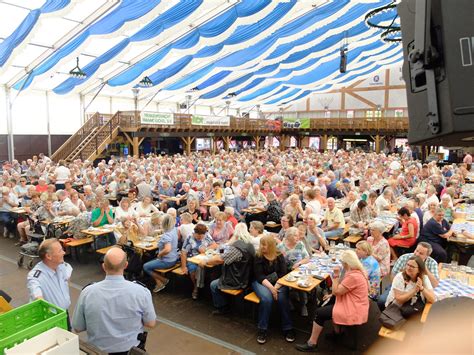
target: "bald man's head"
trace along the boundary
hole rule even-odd
[[[107,274],[123,274],[123,272],[127,266],[127,255],[122,249],[117,247],[112,247],[114,248],[109,249],[106,254],[104,259],[104,263],[103,265],[104,269]]]

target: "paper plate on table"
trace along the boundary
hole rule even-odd
[[[144,248],[151,247],[152,245],[151,243],[145,242],[139,242],[141,243],[137,243],[136,246]]]
[[[311,286],[311,285],[308,281],[304,280],[299,280],[297,283],[298,286],[302,288],[307,288]]]
[[[284,279],[289,282],[294,282],[294,281],[298,280],[298,278],[291,274],[288,274]]]
[[[146,242],[154,242],[155,240],[155,238],[150,236],[146,236],[148,237],[145,237],[142,239]]]

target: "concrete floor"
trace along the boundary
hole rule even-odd
[[[147,349],[150,354],[167,354],[171,353],[182,354],[232,354],[236,353],[279,354],[297,353],[293,344],[289,344],[284,340],[279,328],[278,312],[272,316],[269,336],[266,344],[260,346],[256,341],[256,315],[257,309],[253,304],[240,300],[233,300],[233,311],[229,316],[219,317],[210,315],[213,308],[208,287],[203,290],[198,301],[193,301],[190,296],[190,281],[184,277],[175,277],[165,290],[153,296],[154,303],[159,322],[158,326],[149,333],[147,345]],[[0,238],[0,287],[13,297],[13,305],[18,306],[28,301],[26,282],[27,270],[18,268],[16,264],[18,249],[12,240]],[[376,341],[379,328],[377,307],[372,303],[368,324],[362,327],[359,333],[359,350],[353,353],[341,344],[335,344],[325,339],[323,335],[332,329],[329,325],[324,331],[320,341],[320,354],[356,354],[364,352]],[[91,282],[102,280],[104,276],[96,256],[91,254],[80,264],[65,257],[71,263],[74,269],[71,281],[71,293],[73,301],[72,311],[81,288]],[[293,319],[297,335],[297,342],[303,342],[308,338],[311,325],[311,318],[304,318],[294,311]]]

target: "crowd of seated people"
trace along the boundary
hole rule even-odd
[[[402,280],[424,294],[424,300],[433,301],[432,290],[440,282],[436,263],[449,261],[447,238],[455,234],[450,225],[456,217],[456,205],[462,202],[461,191],[469,172],[464,164],[438,168],[435,163],[422,164],[405,156],[343,151],[321,153],[304,150],[222,152],[218,154],[196,153],[186,156],[113,157],[94,166],[91,162],[78,160],[68,163],[61,161],[57,164],[44,155],[23,161],[8,162],[3,165],[1,177],[0,220],[5,238],[18,238],[19,246],[28,242],[29,221],[50,221],[61,215],[85,220],[93,227],[113,225],[115,233],[110,236],[109,244],[134,244],[143,236],[160,236],[154,258],[143,265],[143,271],[154,281],[153,292],[159,292],[167,286],[168,278],[157,270],[171,268],[179,264],[183,274],[188,275],[193,285],[192,298],[197,299],[204,282],[206,267],[222,265],[222,276],[210,284],[217,315],[229,312],[229,302],[220,290],[253,288],[260,300],[257,341],[265,343],[272,303],[277,301],[282,317],[282,327],[287,341],[295,341],[289,309],[291,291],[277,283],[279,278],[329,250],[330,240],[341,239],[349,230],[364,239],[356,245],[355,253],[345,253],[342,258],[343,270],[333,273],[332,299],[328,305],[317,310],[310,339],[297,348],[303,351],[315,351],[324,322],[331,319],[338,325],[362,324],[367,321],[368,299],[377,299],[381,308],[392,301],[403,302],[408,296],[398,290]],[[307,316],[308,293],[296,292],[301,314]],[[217,251],[198,265],[187,260],[209,250]],[[393,285],[380,295],[380,282],[385,275],[393,279]],[[21,214],[14,211],[19,205],[26,210]],[[387,225],[387,216],[397,222]]]

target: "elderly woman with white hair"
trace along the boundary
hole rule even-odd
[[[381,273],[382,278],[390,273],[390,247],[388,243],[387,239],[384,238],[383,234],[386,230],[386,226],[382,222],[378,221],[373,221],[369,226],[369,228],[371,235],[367,240],[372,247],[372,255],[378,262],[380,267]]]
[[[427,205],[428,209],[424,212],[423,217],[423,225],[425,225],[434,215],[439,204],[435,201],[432,201]]]
[[[328,246],[327,241],[324,236],[324,232],[318,227],[320,220],[318,215],[313,213],[308,216],[307,220],[307,224],[306,239],[311,249],[315,251],[319,251],[323,252]]]
[[[369,303],[368,294],[369,292],[367,279],[364,268],[354,251],[348,250],[342,254],[341,260],[344,272],[342,280],[340,267],[333,269],[332,282],[332,293],[335,297],[335,303],[321,307],[316,310],[310,337],[306,343],[296,345],[296,350],[304,352],[316,352],[318,347],[318,341],[324,325],[326,321],[331,320],[335,324],[336,334],[340,326],[347,326],[360,325],[366,323],[368,319],[369,307]]]
[[[444,194],[441,198],[441,203],[439,206],[444,212],[444,219],[446,220],[450,223],[452,223],[454,219],[454,213],[452,200],[450,195],[448,194]]]

